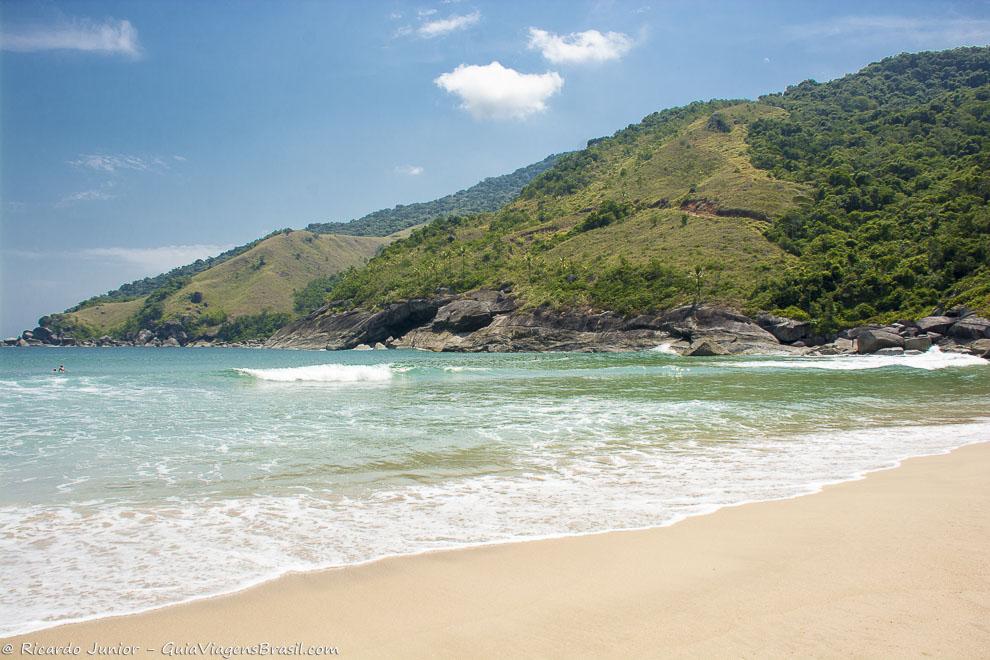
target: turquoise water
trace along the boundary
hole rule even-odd
[[[229,591],[291,571],[352,564],[390,555],[492,542],[662,525],[727,505],[800,494],[920,455],[990,438],[990,364],[974,357],[933,353],[908,357],[769,358],[681,358],[659,351],[631,354],[433,354],[414,351],[327,352],[220,349],[39,349],[0,350],[0,635],[106,614],[133,611]],[[60,362],[68,373],[51,374]]]

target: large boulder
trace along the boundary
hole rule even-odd
[[[926,351],[930,349],[932,344],[932,340],[929,336],[923,335],[922,336],[908,337],[904,338],[904,350]]]
[[[440,308],[436,314],[432,326],[436,331],[465,332],[470,332],[489,325],[494,317],[490,304],[484,301],[467,299],[469,300],[456,300]]]
[[[874,353],[885,348],[904,348],[904,339],[895,333],[879,329],[877,330],[867,330],[857,333],[856,340],[858,353],[863,354]]]
[[[916,324],[920,331],[926,333],[933,332],[945,335],[951,326],[956,323],[959,319],[946,316],[928,316],[917,321]]]
[[[948,334],[955,340],[966,342],[984,338],[990,338],[990,319],[973,315],[971,315],[961,319],[949,328]]]
[[[141,329],[137,334],[135,340],[135,345],[144,345],[152,342],[155,338],[154,334],[150,330],[146,329]]]
[[[771,333],[776,339],[782,343],[792,343],[807,340],[811,334],[811,328],[810,323],[777,316],[770,314],[760,314],[755,319],[758,325],[765,330]]]
[[[46,343],[58,343],[53,333],[49,328],[42,326],[37,326],[32,332],[33,338],[34,338]]]

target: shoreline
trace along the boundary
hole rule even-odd
[[[747,518],[762,508],[810,501],[865,484],[873,486],[885,475],[897,475],[910,465],[912,471],[930,472],[939,459],[958,464],[960,454],[976,458],[990,467],[990,442],[970,443],[939,453],[903,458],[890,465],[866,471],[839,481],[815,484],[810,491],[772,500],[741,502],[684,517],[656,526],[496,541],[375,558],[360,563],[298,572],[294,571],[260,580],[221,594],[203,596],[134,613],[107,615],[87,618],[74,622],[63,622],[4,638],[17,641],[30,640],[90,639],[105,645],[113,642],[111,633],[123,634],[134,628],[141,630],[157,630],[160,622],[188,619],[188,613],[204,609],[216,614],[228,609],[241,610],[246,602],[268,599],[271,594],[298,589],[299,583],[320,582],[334,591],[365,573],[407,573],[419,563],[472,563],[473,558],[490,554],[542,554],[536,549],[545,546],[580,544],[626,546],[640,538],[659,536],[697,525],[717,527],[724,518],[744,511]],[[334,640],[345,653],[351,646],[344,637]],[[259,628],[256,622],[245,629],[255,636]],[[990,592],[984,591],[988,606],[990,614]],[[306,629],[295,633],[304,636],[314,631]],[[990,650],[990,634],[984,644]],[[990,534],[984,539],[990,544]],[[982,494],[990,492],[984,487]]]

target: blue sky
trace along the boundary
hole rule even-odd
[[[33,325],[38,316],[131,281],[256,238],[276,228],[329,220],[346,220],[380,208],[438,197],[611,133],[653,111],[701,99],[757,96],[809,78],[826,81],[898,52],[987,44],[990,39],[990,2],[579,2],[436,1],[410,2],[36,2],[0,2],[0,332],[8,336]]]

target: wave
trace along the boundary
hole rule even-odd
[[[308,366],[264,369],[242,368],[235,368],[236,372],[256,378],[260,380],[278,382],[313,382],[336,383],[371,382],[387,382],[393,378],[394,373],[390,364],[366,365],[321,364]]]
[[[893,367],[904,367],[930,371],[953,367],[987,366],[990,362],[977,356],[959,353],[943,353],[938,346],[934,346],[926,352],[912,355],[861,355],[806,357],[787,360],[765,360],[729,363],[725,366],[740,368],[809,369],[848,371],[863,370]]]
[[[672,343],[663,343],[651,349],[649,351],[669,355],[680,356],[680,353],[673,349]]]

